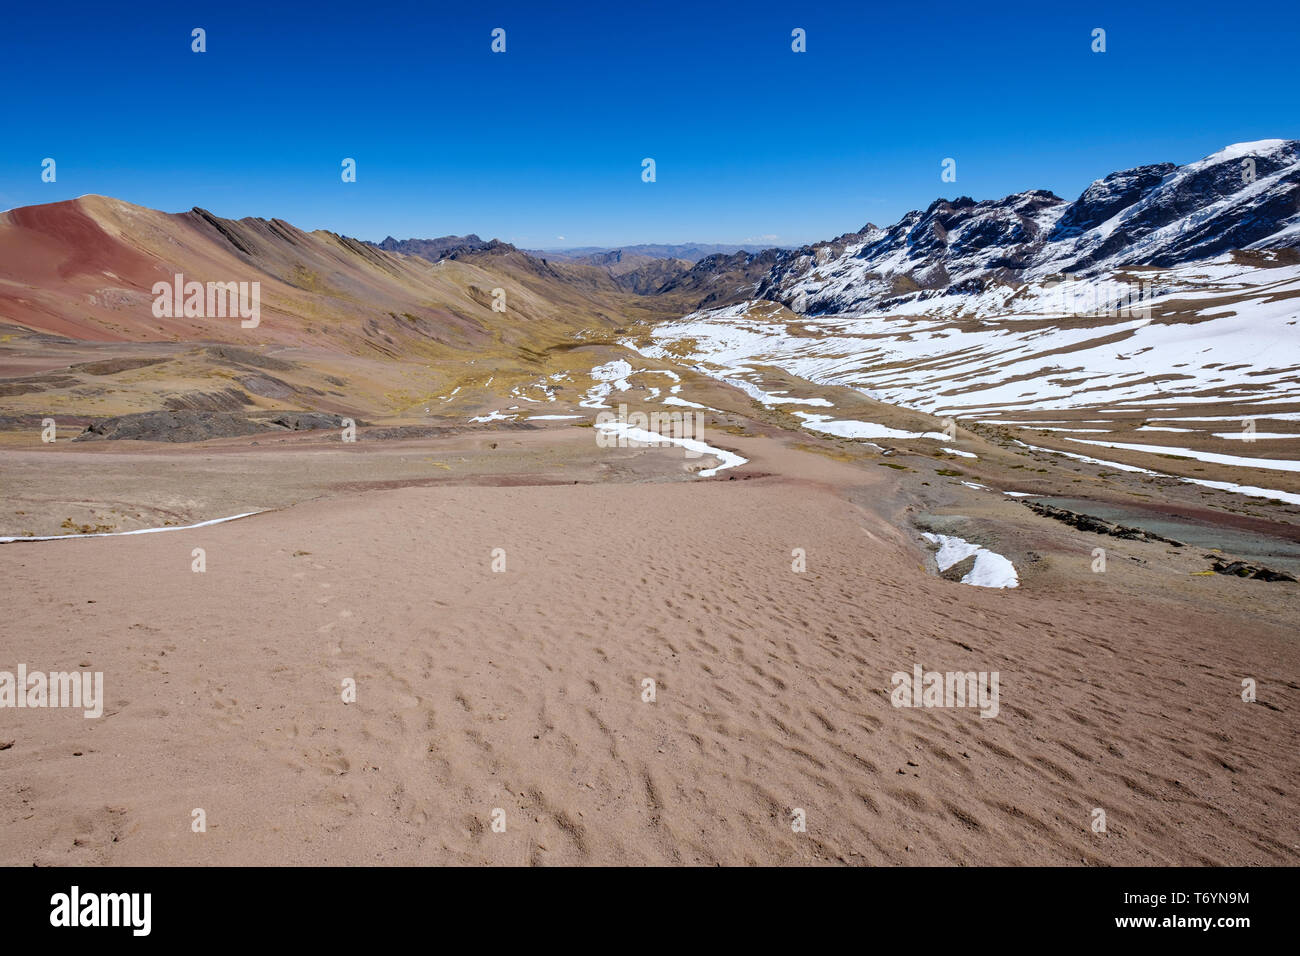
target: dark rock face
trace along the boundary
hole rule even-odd
[[[344,416],[323,413],[309,412],[283,414],[270,420],[270,424],[295,431],[330,429],[340,429],[344,427]],[[358,426],[363,426],[369,423],[354,419],[353,423]]]
[[[181,443],[272,432],[342,429],[344,416],[312,412],[281,413],[278,417],[268,420],[257,420],[235,413],[198,410],[166,410],[132,414],[93,422],[72,441],[115,440],[136,440]],[[357,426],[366,426],[367,422],[355,420]]]
[[[1208,554],[1204,556],[1213,560],[1212,568],[1215,573],[1270,582],[1288,582],[1297,583],[1297,577],[1287,572],[1279,571],[1237,560],[1227,560],[1212,554]]]
[[[1032,190],[1002,199],[977,202],[969,197],[934,201],[924,212],[912,211],[886,230],[867,224],[860,232],[843,235],[828,242],[787,250],[773,250],[745,256],[743,266],[733,257],[711,257],[698,263],[692,273],[716,273],[727,279],[700,307],[731,302],[750,297],[771,299],[808,313],[843,311],[876,305],[917,292],[930,295],[959,283],[965,291],[979,292],[989,280],[1008,279],[1028,267],[1046,239],[1046,227],[1067,202],[1046,190]],[[822,288],[813,288],[796,307],[795,284],[826,269],[828,275],[856,269],[857,281],[829,282]],[[710,285],[708,274],[695,277],[696,287]],[[771,263],[766,273],[755,276],[753,268]]]
[[[729,254],[713,254],[700,259],[692,268],[665,283],[657,290],[659,294],[686,293],[698,298],[698,307],[702,308],[717,305],[722,305],[756,296],[756,289],[792,252],[776,249],[770,249],[757,253],[740,252]],[[757,298],[765,297],[758,291]]]
[[[1131,540],[1161,542],[1183,548],[1183,543],[1140,529],[1109,522],[1097,517],[1071,511],[1042,503],[1025,501],[1024,504],[1036,513],[1062,522],[1080,530]]]
[[[1022,503],[1038,514],[1060,521],[1080,530],[1132,540],[1161,542],[1178,547],[1184,547],[1182,543],[1139,529],[1109,522],[1094,516],[1074,512],[1042,503],[1026,501]],[[1214,573],[1271,582],[1283,581],[1300,583],[1294,575],[1237,560],[1226,559],[1218,555],[1208,553],[1203,556],[1211,561]]]
[[[942,578],[955,583],[961,583],[962,579],[973,570],[975,564],[978,556],[973,554],[957,562],[938,575]]]
[[[214,438],[254,434],[267,431],[268,425],[252,421],[241,415],[225,412],[187,411],[168,410],[132,414],[94,422],[73,441],[110,440],[134,440],[168,442],[194,442]]]
[[[1104,214],[1103,222],[1123,213],[1114,231],[1099,243],[1086,243],[1068,272],[1085,272],[1095,265],[1112,259],[1126,264],[1168,266],[1263,242],[1279,230],[1281,223],[1297,214],[1297,197],[1300,186],[1300,143],[1290,143],[1281,148],[1217,162],[1204,161],[1180,168],[1165,164],[1119,173],[1093,184],[1073,206],[1084,206],[1082,214],[1088,221]],[[1163,229],[1177,225],[1174,235],[1153,242],[1149,251],[1143,251],[1140,244]],[[1115,178],[1101,202],[1088,193]],[[1242,164],[1248,159],[1254,164],[1254,180],[1250,180]],[[1254,184],[1279,173],[1278,180],[1261,189]]]
[[[1047,238],[1049,242],[1075,237],[1102,224],[1124,209],[1135,204],[1163,181],[1164,177],[1178,167],[1171,163],[1161,163],[1113,173],[1091,184],[1078,199],[1064,212]]]

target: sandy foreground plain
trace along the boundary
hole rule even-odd
[[[751,461],[712,480],[688,475],[679,449],[594,450],[590,430],[562,427],[343,447],[306,443],[252,449],[244,439],[183,448],[136,443],[4,452],[7,495],[44,534],[77,485],[96,505],[168,502],[176,522],[269,508],[257,516],[191,531],[0,546],[2,668],[103,671],[107,705],[97,721],[70,710],[0,711],[0,864],[1292,864],[1300,862],[1297,810],[1300,673],[1295,587],[1196,574],[1205,564],[1157,544],[1110,540],[1112,572],[1088,573],[1087,552],[1099,541],[997,496],[920,484],[896,470],[846,460],[819,441],[754,433],[716,438]],[[935,577],[911,519],[917,509],[998,518],[1002,550],[1022,573],[1019,590],[984,590]],[[913,668],[999,672],[1000,712],[892,707],[890,676]],[[1259,703],[1241,701],[1242,678],[1258,681]],[[207,833],[191,832],[193,809],[206,811]],[[192,549],[206,550],[206,571],[192,572]],[[806,550],[807,572],[792,571],[794,548]],[[1106,833],[1092,832],[1094,808],[1106,811]],[[356,680],[356,703],[342,702],[344,679]],[[493,810],[505,811],[506,832],[492,831]],[[804,810],[807,833],[791,829],[794,810]],[[655,680],[655,701],[642,700],[644,678]],[[506,571],[492,571],[495,548],[504,549]]]

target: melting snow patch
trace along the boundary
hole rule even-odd
[[[1018,576],[1011,561],[1000,555],[958,537],[933,534],[925,531],[921,537],[940,546],[935,556],[940,573],[974,554],[976,560],[971,570],[961,579],[961,583],[975,586],[1001,589],[1018,587]]]
[[[680,406],[708,410],[714,410],[709,407],[683,399],[675,395],[671,395],[663,399],[663,404]]]
[[[1248,442],[1255,440],[1286,439],[1300,438],[1300,433],[1254,432],[1227,432],[1225,433],[1214,433],[1214,437],[1230,440],[1240,440]]]
[[[0,537],[0,543],[9,543],[29,541],[44,541],[89,538],[109,536],[122,536],[195,529],[235,520],[261,513],[261,511],[255,511],[216,519],[212,519],[187,526],[173,526],[141,529],[119,532],[103,532],[84,534],[75,534],[51,536],[26,536]]]
[[[1245,418],[1286,420],[1291,421],[1300,420],[1300,412],[1269,412],[1265,409],[1256,410],[1250,409],[1243,409],[1243,414],[1224,416],[1193,416],[1177,418],[1166,418],[1154,419],[1160,421],[1200,422],[1219,421],[1239,421]]]
[[[977,415],[983,410],[1066,409],[1103,405],[1113,410],[1118,402],[1206,405],[1210,388],[1222,399],[1248,401],[1268,386],[1279,403],[1300,401],[1295,369],[1300,349],[1293,325],[1300,317],[1294,292],[1300,285],[1300,267],[1256,270],[1224,264],[1242,280],[1230,287],[1205,279],[1206,263],[1161,272],[1161,289],[1170,299],[1219,298],[1201,322],[1161,324],[1119,313],[1102,322],[1043,328],[1038,319],[1062,314],[1059,288],[1030,283],[1028,289],[1005,286],[976,297],[952,295],[910,300],[891,310],[800,318],[801,334],[792,334],[788,323],[765,321],[767,305],[751,303],[698,312],[655,328],[654,345],[637,350],[648,357],[665,356],[668,343],[695,342],[685,361],[725,367],[726,371],[705,374],[733,376],[746,362],[773,365],[816,384],[856,388],[873,398],[938,414]],[[858,259],[852,243],[826,277],[818,270],[783,291],[794,295],[803,290],[852,312],[871,303],[881,281],[867,276],[882,264]],[[1098,305],[1133,290],[1128,283],[1089,278]],[[973,327],[955,323],[962,316],[987,318]],[[1176,396],[1159,383],[1176,379]],[[905,254],[888,266],[904,266]],[[1192,417],[1190,408],[1172,417]]]
[[[764,391],[752,383],[739,378],[723,378],[722,381],[743,391],[752,398],[769,407],[780,404],[796,404],[817,407],[834,407],[830,401],[817,397],[807,399],[788,396],[788,392],[770,393]]]
[[[518,416],[512,415],[507,415],[499,410],[496,410],[484,416],[471,417],[469,421],[473,423],[484,423],[496,421],[513,420]]]
[[[598,430],[609,433],[613,433],[634,442],[639,442],[652,446],[667,444],[679,445],[688,451],[717,458],[720,463],[714,468],[702,470],[696,474],[700,477],[712,477],[722,470],[746,464],[748,460],[732,452],[713,447],[699,440],[665,435],[637,427],[631,426],[623,422],[598,422],[594,425]]]
[[[583,400],[579,403],[580,407],[591,408],[609,408],[603,402],[615,387],[621,391],[628,391],[631,387],[626,378],[634,373],[631,364],[620,358],[595,367],[590,372],[591,378],[598,383],[588,390]]]
[[[604,382],[616,382],[623,381],[623,385],[620,390],[624,390],[628,387],[625,381],[633,372],[632,368],[626,360],[618,359],[593,368],[590,374],[594,380]]]
[[[944,447],[942,451],[950,454],[975,459],[979,457],[976,454],[967,452],[952,448]]]
[[[1112,469],[1129,472],[1165,477],[1171,477],[1147,469],[1115,462],[1107,461],[1079,454],[1027,444],[1018,440],[1014,440],[1016,444],[1038,451],[1041,451],[1083,461],[1088,463],[1100,465]]]
[[[895,429],[875,423],[852,420],[835,420],[825,415],[795,411],[794,415],[803,419],[805,428],[844,438],[862,438],[866,439],[887,438],[899,439],[928,438],[943,441],[950,440],[947,434],[936,432],[912,432]]]
[[[1023,447],[1080,460],[1118,470],[1138,473],[1196,484],[1220,490],[1228,491],[1251,497],[1278,500],[1293,504],[1300,504],[1300,494],[1226,482],[1215,481],[1169,474],[1067,452],[1030,445],[1017,441]]]
[[[586,408],[609,408],[603,402],[604,398],[608,397],[612,389],[611,383],[600,383],[588,390],[583,400],[579,402],[579,406]]]
[[[1234,466],[1286,471],[1300,471],[1300,462],[1276,459],[1250,458],[1207,452],[1184,448],[1157,445],[1111,442],[1097,440],[1067,439],[1085,444],[1100,446],[1116,449],[1136,451],[1151,454],[1173,455],[1207,462]]]
[[[1247,496],[1268,499],[1274,499],[1294,504],[1300,504],[1300,494],[1266,489],[1255,486],[1249,486],[1226,482],[1222,482],[1196,478],[1183,478],[1179,476],[1180,480],[1212,488],[1236,493]]]

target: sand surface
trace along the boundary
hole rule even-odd
[[[98,721],[67,710],[0,711],[0,777],[0,864],[1030,864],[1296,864],[1300,658],[1290,586],[1191,576],[1167,547],[1112,541],[1114,573],[1084,574],[1090,540],[998,497],[970,492],[969,519],[997,510],[1023,581],[1019,590],[984,590],[935,577],[894,470],[846,463],[761,436],[726,438],[751,463],[714,481],[685,476],[679,451],[622,449],[584,463],[565,450],[576,428],[519,437],[522,456],[560,448],[544,469],[478,464],[473,475],[426,467],[419,481],[402,469],[416,446],[398,442],[358,477],[340,449],[304,463],[328,486],[289,502],[262,502],[253,464],[242,495],[231,475],[208,475],[207,514],[178,507],[176,521],[267,504],[277,510],[196,531],[0,546],[0,574],[6,593],[0,668],[103,671],[107,703]],[[999,671],[1000,712],[892,707],[889,678],[917,662],[928,670]],[[451,438],[438,459],[458,467],[487,455],[486,439]],[[218,469],[221,452],[174,450],[181,473],[201,457]],[[1244,677],[1258,681],[1259,704],[1240,700]],[[193,809],[206,811],[207,833],[191,832]],[[794,548],[806,549],[807,572],[792,571]],[[1092,832],[1094,808],[1106,810],[1107,832]],[[191,571],[193,548],[205,549],[206,571]],[[356,680],[356,703],[342,702],[344,679]],[[793,810],[805,811],[807,832],[792,831]],[[492,571],[495,548],[504,549],[506,571]],[[505,832],[493,832],[493,810],[504,810]],[[644,679],[655,681],[655,701],[642,700]]]

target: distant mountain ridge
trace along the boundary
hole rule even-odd
[[[1300,247],[1300,140],[1265,140],[1234,145],[1185,166],[1161,163],[1115,172],[1095,181],[1073,203],[1045,190],[1029,190],[997,200],[937,199],[925,211],[912,211],[888,229],[868,224],[859,231],[797,249],[707,257],[663,289],[699,293],[701,308],[729,304],[749,298],[769,299],[807,313],[858,312],[940,294],[978,292],[990,284],[1100,275],[1125,267],[1168,266],[1209,258],[1230,250]]]
[[[665,259],[683,259],[693,263],[709,255],[734,253],[744,251],[749,246],[737,244],[684,243],[671,244],[643,243],[629,246],[609,247],[590,246],[543,250],[528,250],[534,255],[563,260],[589,260],[610,255],[631,256]]]
[[[979,293],[991,284],[1098,275],[1129,267],[1178,265],[1236,249],[1300,247],[1300,140],[1271,139],[1233,145],[1185,166],[1161,162],[1113,172],[1093,182],[1072,202],[1043,189],[1031,189],[999,199],[941,198],[884,228],[868,223],[855,232],[797,248],[748,249],[737,245],[691,243],[517,251],[539,261],[598,270],[622,290],[646,296],[671,295],[707,309],[756,298],[777,301],[801,313],[862,312],[945,294]],[[515,247],[471,235],[422,240],[384,240],[378,247],[435,260]]]
[[[390,235],[378,243],[367,243],[385,251],[418,256],[427,260],[436,262],[440,259],[453,257],[457,252],[480,251],[491,247],[497,240],[485,241],[475,234],[471,234],[464,236],[449,236],[427,239],[412,239],[398,240]]]
[[[556,263],[594,267],[607,275],[616,287],[640,295],[653,295],[691,268],[700,258],[722,251],[731,252],[741,247],[728,245],[682,244],[678,245],[646,244],[622,248],[589,247],[561,250],[523,250],[499,240],[484,240],[475,234],[446,237],[398,240],[390,236],[379,243],[367,243],[386,251],[417,256],[433,262],[480,253],[497,254],[512,252],[542,263]]]
[[[1210,377],[1252,361],[1250,378],[1238,377],[1239,397],[1266,389],[1265,372],[1289,387],[1286,349],[1294,339],[1291,276],[1300,260],[1300,141],[1267,140],[1238,144],[1186,165],[1155,163],[1106,174],[1071,201],[1037,188],[994,200],[940,199],[886,227],[873,225],[801,248],[709,253],[695,262],[618,249],[559,260],[474,235],[368,243],[324,230],[306,231],[278,218],[227,219],[200,208],[171,214],[96,195],[0,212],[0,327],[11,374],[0,390],[13,414],[39,420],[52,407],[130,414],[163,410],[223,413],[308,411],[373,419],[426,412],[462,380],[475,379],[475,401],[499,378],[514,385],[566,370],[570,350],[681,324],[672,355],[685,355],[714,328],[720,354],[767,336],[761,355],[803,363],[807,331],[845,325],[840,320],[804,324],[800,315],[834,315],[860,322],[854,334],[876,337],[879,319],[972,321],[976,353],[995,365],[1008,341],[983,322],[1027,315],[1045,317],[1046,326],[1012,330],[1026,348],[1065,311],[1054,300],[1057,278],[1079,277],[1128,290],[1144,269],[1182,274],[1152,278],[1177,316],[1187,297],[1249,304],[1256,333],[1208,368]],[[256,287],[260,320],[247,328],[213,295],[213,283]],[[177,276],[208,287],[207,299],[160,311],[156,284],[172,289]],[[957,342],[918,341],[903,327],[894,345],[897,355],[937,358]],[[1179,339],[1165,343],[1160,382],[1189,379]],[[1094,347],[1097,374],[1146,352],[1117,355],[1104,340]],[[1017,381],[1002,381],[1003,398],[1013,405],[1026,400]],[[1183,335],[1157,321],[1148,336]],[[238,356],[207,347],[214,343],[238,344]],[[394,387],[393,362],[411,376]],[[1145,376],[1148,357],[1126,366]],[[101,380],[121,373],[129,389]],[[101,349],[119,344],[121,351],[102,361]],[[870,374],[894,375],[889,362]],[[1043,389],[1073,387],[1044,379]],[[921,408],[929,396],[906,395]]]

